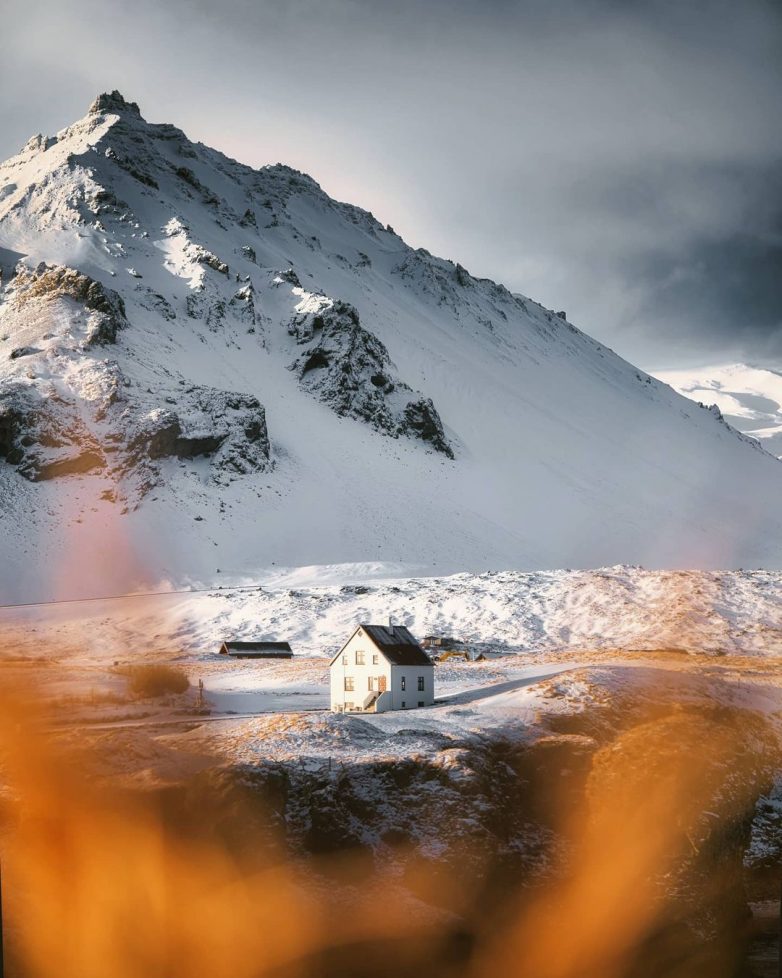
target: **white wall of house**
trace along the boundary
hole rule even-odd
[[[331,700],[332,710],[342,710],[361,709],[365,700],[373,691],[381,688],[381,678],[385,677],[386,688],[391,691],[391,666],[362,631],[354,635],[331,667]],[[345,689],[345,680],[354,687],[351,689]]]
[[[378,711],[408,709],[432,705],[434,701],[434,666],[392,666],[362,630],[355,633],[330,668],[331,710],[336,711],[361,710],[366,699],[373,691],[382,689],[384,679],[386,691],[391,695],[383,696],[377,705]]]
[[[392,710],[416,708],[420,706],[431,706],[434,702],[434,666],[391,665],[391,672]]]

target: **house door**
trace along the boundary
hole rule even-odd
[[[381,693],[387,691],[387,678],[384,674],[383,676],[379,677],[377,688]]]

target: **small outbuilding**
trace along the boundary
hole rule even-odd
[[[452,648],[462,644],[456,639],[451,637],[438,635],[427,635],[421,641],[421,647],[425,649],[432,648]]]
[[[405,626],[362,625],[358,626],[341,650],[335,655],[330,664],[331,709],[335,712],[382,712],[424,707],[434,704],[434,664]]]
[[[219,654],[226,655],[236,658],[287,659],[292,658],[293,653],[289,643],[272,641],[224,641],[219,650]]]

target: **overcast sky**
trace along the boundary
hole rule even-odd
[[[117,88],[151,121],[173,121],[193,137],[253,165],[281,161],[308,172],[333,196],[367,207],[410,241],[568,313],[570,320],[648,369],[741,358],[782,368],[782,5],[772,0],[638,0],[254,0],[0,0],[0,159],[13,155],[33,132],[52,133],[83,115],[96,93]]]

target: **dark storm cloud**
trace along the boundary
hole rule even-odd
[[[139,102],[148,119],[175,121],[191,135],[253,165],[281,159],[313,174],[333,195],[367,206],[408,238],[569,313],[573,321],[644,365],[661,366],[686,358],[782,356],[779,295],[773,271],[778,256],[782,135],[777,119],[782,77],[782,17],[778,5],[759,0],[692,2],[596,0],[482,0],[223,0],[135,0],[33,0],[4,14],[0,34],[0,156],[10,156],[34,129],[55,130],[81,114],[97,91],[117,87]]]
[[[782,220],[776,241],[739,233],[718,242],[697,243],[689,247],[687,257],[677,261],[665,255],[656,262],[648,262],[639,272],[649,284],[647,300],[640,306],[633,325],[647,333],[653,328],[658,361],[675,366],[696,359],[692,349],[693,335],[705,337],[711,346],[723,350],[729,359],[753,359],[763,363],[782,364]]]

